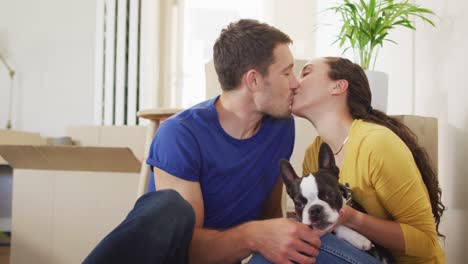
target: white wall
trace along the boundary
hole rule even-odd
[[[315,1],[305,0],[292,0],[288,1],[280,0],[265,0],[264,4],[265,10],[265,21],[281,30],[287,34],[292,38],[293,42],[291,49],[296,59],[310,59],[314,52],[315,48],[315,28],[316,20],[315,9],[316,11]]]
[[[17,78],[13,114],[13,125],[14,129],[39,132],[48,136],[60,136],[65,134],[65,126],[69,125],[92,124],[93,118],[95,56],[96,4],[95,0],[43,0],[39,1],[29,0],[0,0],[0,51],[10,62],[17,72]],[[5,96],[8,83],[6,72],[1,68],[0,73],[0,129],[5,127],[7,113],[7,97]]]
[[[422,27],[416,32],[415,67],[416,71],[415,80],[415,113],[419,115],[436,116],[439,121],[439,178],[442,185],[443,199],[448,208],[443,219],[442,230],[446,235],[445,248],[447,256],[447,263],[465,263],[468,258],[468,248],[466,244],[468,233],[467,221],[468,217],[468,180],[467,176],[468,168],[468,159],[466,155],[468,148],[468,83],[466,83],[468,54],[466,50],[468,46],[468,17],[466,13],[468,2],[464,0],[441,1],[435,0],[417,0],[422,4],[434,10],[440,18],[437,22],[438,28]]]
[[[385,72],[389,75],[388,114],[405,114],[412,113],[413,109],[413,57],[413,34],[409,29],[401,28],[394,28],[389,34],[389,39],[394,40],[398,45],[388,42],[384,42],[384,47],[380,49],[377,62],[376,61],[375,70]],[[352,52],[348,52],[344,55],[342,55],[342,49],[336,44],[332,45],[336,38],[339,32],[341,23],[339,16],[335,15],[333,11],[323,12],[328,8],[337,4],[336,0],[317,0],[315,13],[317,17],[316,36],[316,48],[314,56],[320,57],[324,56],[344,56],[352,60],[354,59]]]

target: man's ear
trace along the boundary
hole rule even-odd
[[[349,84],[349,82],[347,80],[343,79],[336,81],[336,85],[333,87],[332,91],[332,95],[339,95],[345,93],[347,91]]]
[[[252,92],[258,91],[257,90],[258,88],[260,75],[258,71],[254,69],[251,69],[244,74],[245,78],[245,83],[248,89]]]

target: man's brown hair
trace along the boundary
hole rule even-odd
[[[242,75],[250,69],[255,69],[263,75],[267,75],[269,66],[274,63],[274,58],[273,51],[278,44],[290,44],[292,41],[289,36],[274,27],[256,20],[248,19],[242,19],[238,21],[230,24],[223,30],[215,43],[213,49],[214,64],[221,86],[224,91],[229,91],[239,86],[241,81]]]

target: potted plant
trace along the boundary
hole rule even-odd
[[[435,26],[434,22],[429,19],[429,16],[435,15],[433,11],[419,6],[407,0],[398,1],[390,0],[343,0],[340,4],[327,8],[340,16],[343,24],[335,42],[338,43],[340,48],[345,47],[343,53],[350,49],[354,50],[355,60],[366,72],[370,83],[373,96],[373,107],[385,112],[386,108],[388,77],[385,73],[373,71],[378,55],[379,48],[383,46],[384,41],[388,41],[396,44],[396,42],[388,38],[389,32],[393,29],[400,26],[405,27],[412,30],[416,30],[414,23],[410,18],[419,18],[433,26]],[[385,101],[374,103],[374,97]]]

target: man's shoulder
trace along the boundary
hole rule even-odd
[[[208,119],[212,118],[214,109],[213,103],[214,99],[210,99],[197,104],[178,113],[172,116],[164,122],[170,125],[181,125],[181,124],[202,122],[211,121]]]
[[[294,130],[295,126],[294,125],[295,123],[293,115],[287,118],[282,118],[280,119],[274,118],[270,116],[266,116],[266,119],[264,119],[264,123],[268,123],[272,126],[281,129],[290,129]]]

